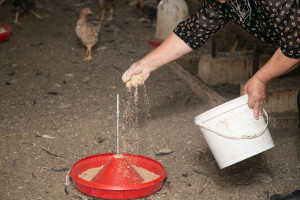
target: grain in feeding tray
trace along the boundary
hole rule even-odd
[[[120,177],[123,177],[128,175],[129,174],[128,171],[129,169],[133,170],[132,169],[136,171],[139,177],[141,177],[142,183],[146,183],[154,180],[160,177],[160,175],[158,175],[141,167],[136,167],[138,166],[132,165],[127,166],[125,165],[121,163],[123,162],[118,162],[119,166],[116,167],[118,168],[117,170],[118,172],[121,168],[121,173],[122,173]],[[87,170],[80,174],[79,177],[85,180],[90,181],[94,179],[99,172],[103,169],[104,165],[100,166],[102,167],[92,168]],[[117,155],[114,155],[113,158],[118,159],[125,159],[125,157],[121,154]],[[124,165],[125,166],[125,170],[124,167]]]
[[[148,196],[158,191],[161,187],[166,176],[166,172],[163,166],[158,162],[150,158],[139,155],[123,153],[119,154],[119,95],[117,95],[117,153],[108,153],[95,155],[84,158],[76,162],[72,167],[70,171],[70,175],[73,180],[73,184],[80,192],[97,198],[112,199],[134,199]]]

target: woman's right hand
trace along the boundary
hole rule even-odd
[[[122,80],[126,83],[126,87],[136,87],[144,84],[145,80],[149,77],[150,73],[155,70],[172,61],[173,61],[189,52],[193,50],[187,44],[176,35],[172,32],[164,42],[160,46],[156,48],[145,56],[145,57],[138,61],[133,64],[128,70],[123,73]]]
[[[138,62],[137,62],[133,64],[132,64],[130,68],[127,70],[126,70],[122,76],[122,80],[126,83],[126,87],[128,88],[133,87],[137,87],[144,84],[144,83],[149,76],[150,74],[151,73],[147,71],[145,66],[144,66]]]

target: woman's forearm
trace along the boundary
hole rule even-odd
[[[192,51],[192,49],[182,40],[174,33],[172,32],[164,42],[158,47],[144,57],[140,60],[132,64],[130,68],[123,73],[122,80],[126,83],[126,87],[132,87],[132,86],[136,87],[143,84],[149,76],[151,72],[159,68],[168,63],[173,61],[182,56]]]
[[[182,56],[192,51],[192,48],[191,48],[175,34],[171,33],[168,37],[161,45],[151,52],[138,62],[138,64],[145,66],[146,66],[145,70],[149,72],[153,71],[166,64],[173,61]]]
[[[282,75],[291,71],[297,67],[300,63],[300,60],[298,59],[294,59],[286,57],[281,51],[282,50],[278,49],[267,63],[257,72],[254,76],[265,84],[271,80]]]

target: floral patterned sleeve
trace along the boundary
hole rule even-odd
[[[276,31],[281,34],[280,35],[280,39],[278,40],[279,46],[283,54],[288,57],[296,59],[300,59],[300,2],[299,0],[296,0],[292,1],[287,1],[282,4],[278,3],[274,5],[280,8],[278,12],[276,13],[270,9],[269,8],[269,12],[273,13],[271,15],[275,17],[274,23],[275,31]]]
[[[221,28],[227,23],[228,19],[225,15],[226,15],[225,9],[223,9],[222,4],[216,1],[206,0],[203,5],[202,8],[197,11],[194,15],[190,16],[187,20],[180,23],[178,25],[173,32],[180,38],[188,45],[195,50],[199,49],[205,42]]]

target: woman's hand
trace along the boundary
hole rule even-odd
[[[192,49],[183,41],[179,37],[172,32],[168,37],[160,46],[156,48],[145,56],[145,57],[140,60],[136,62],[123,74],[122,79],[126,84],[126,87],[130,87],[132,86],[136,87],[144,84],[145,80],[149,77],[150,73],[151,72],[176,59],[192,51]]]
[[[122,80],[126,83],[126,87],[128,88],[133,87],[137,87],[144,84],[144,83],[149,76],[150,74],[150,72],[146,70],[146,67],[141,64],[140,65],[137,61],[136,63],[132,64],[130,68],[127,70],[126,70],[122,76]]]
[[[246,84],[244,87],[243,94],[248,94],[248,106],[253,109],[253,114],[255,119],[258,120],[260,115],[262,114],[262,108],[263,100],[265,99],[266,91],[266,84],[260,80],[260,79],[255,76],[253,76]]]
[[[253,112],[255,119],[258,119],[261,112],[262,103],[265,98],[266,94],[266,85],[269,81],[286,73],[296,68],[300,63],[300,59],[295,59],[287,57],[283,54],[279,48],[277,50],[268,62],[258,71],[255,74],[245,85],[243,93],[249,95],[248,100],[248,107],[253,108]]]

